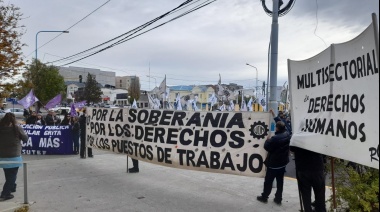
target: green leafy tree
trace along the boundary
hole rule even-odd
[[[100,87],[98,86],[98,82],[96,81],[95,76],[93,76],[90,74],[88,74],[86,82],[84,88],[80,90],[75,93],[75,98],[81,101],[86,100],[88,104],[89,103],[97,103],[101,101],[101,95],[103,94]]]
[[[130,85],[128,89],[129,101],[132,103],[135,98],[136,102],[140,97],[141,92],[140,87],[141,89],[139,78],[137,77],[135,77],[131,79],[131,81]]]
[[[379,170],[367,167],[357,164],[347,165],[347,163],[341,160],[335,159],[335,167],[334,171],[336,176],[335,180],[336,184],[336,196],[338,208],[341,211],[351,211],[372,212],[379,211]]]
[[[54,97],[59,94],[65,94],[65,89],[66,87],[64,82],[64,78],[60,75],[57,67],[53,66],[48,66],[44,64],[37,60],[35,60],[32,64],[27,67],[27,71],[23,75],[25,80],[19,80],[18,85],[17,92],[19,96],[25,96],[32,88],[35,94],[43,104],[45,104]]]
[[[21,13],[19,8],[10,3],[6,3],[2,0],[0,0],[0,79],[4,78],[8,78],[18,74],[19,69],[24,65],[21,49],[26,44],[22,44],[20,40],[25,31],[24,28],[26,28],[18,23],[22,18],[23,14]],[[11,97],[15,97],[14,89],[16,84],[12,83],[8,83],[6,84],[2,84],[0,89],[1,93],[0,94],[1,98]]]
[[[25,45],[20,42],[21,37],[24,33],[24,26],[19,25],[19,21],[21,20],[23,15],[20,11],[20,8],[8,3],[4,3],[3,0],[0,0],[0,77],[11,77],[17,73],[18,69],[22,67],[24,64],[22,57],[22,47]]]

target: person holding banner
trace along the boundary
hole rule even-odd
[[[36,123],[34,124],[39,125],[45,125],[46,123],[44,119],[41,114],[37,114],[37,116]]]
[[[56,126],[56,125],[58,126],[60,122],[60,121],[56,116],[54,110],[49,110],[47,116],[46,114],[45,122],[46,120],[46,125],[49,126]]]
[[[291,146],[290,149],[294,153],[295,159],[297,182],[298,181],[300,191],[305,212],[312,212],[311,192],[313,188],[315,198],[315,202],[314,204],[316,212],[326,212],[325,195],[325,184],[324,163],[324,159],[322,154],[321,154],[293,146]]]
[[[278,112],[278,116],[275,116],[274,111],[273,113],[273,109],[270,109],[269,112],[271,113],[274,118],[275,122],[282,121],[285,125],[287,131],[291,136],[292,134],[292,130],[290,122],[290,120],[288,121],[285,116],[283,112],[281,111]]]
[[[85,108],[81,111],[83,112],[81,116],[79,117],[80,131],[80,158],[85,159],[86,143],[86,110]],[[92,158],[93,156],[92,152],[92,148],[87,147],[87,153],[88,157]]]
[[[73,126],[72,129],[72,136],[74,147],[74,151],[73,149],[74,154],[79,154],[79,145],[80,129],[80,125],[78,121],[78,117],[72,117],[71,124]]]
[[[37,118],[37,114],[34,110],[31,115],[32,116],[29,116],[26,120],[26,124],[36,124]]]
[[[28,137],[22,128],[16,124],[16,119],[14,113],[6,113],[4,117],[0,121],[0,135],[1,139],[0,144],[0,161],[5,161],[22,162],[21,152],[22,146],[20,141],[26,142],[28,141]],[[14,198],[15,197],[11,193],[16,191],[16,182],[18,170],[22,163],[16,164],[0,164],[0,168],[3,168],[5,176],[5,182],[0,197],[2,201]]]
[[[289,161],[289,152],[290,136],[286,129],[284,122],[280,121],[276,123],[276,128],[275,135],[265,141],[264,148],[268,153],[267,157],[264,162],[267,168],[265,177],[263,193],[256,199],[261,202],[266,203],[271,192],[274,179],[276,179],[277,185],[277,190],[275,194],[274,202],[280,206],[282,201],[283,185],[284,181],[285,168]]]

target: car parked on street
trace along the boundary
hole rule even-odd
[[[16,118],[24,118],[24,109],[20,108],[9,108],[3,111],[6,113],[12,113],[14,114]]]

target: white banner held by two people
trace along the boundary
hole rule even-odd
[[[181,111],[167,110],[123,109],[87,108],[88,117],[86,142],[88,147],[124,154],[136,159],[155,164],[176,168],[257,177],[264,177],[265,171],[264,161],[267,153],[263,147],[269,131],[268,126],[270,117],[269,113],[213,112]]]
[[[291,145],[296,146],[316,152],[350,161],[371,167],[379,169],[379,113],[379,82],[378,39],[376,18],[373,18],[373,23],[357,37],[347,42],[339,44],[334,44],[314,57],[301,61],[288,60],[289,76],[291,99],[291,106],[293,133]]]

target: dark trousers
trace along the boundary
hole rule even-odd
[[[80,157],[85,157],[86,145],[86,135],[81,134],[80,137]],[[87,156],[91,157],[93,155],[92,150],[92,148],[87,148]]]
[[[74,147],[73,151],[74,153],[78,153],[79,151],[79,134],[75,134],[74,132],[73,137],[73,143]]]
[[[279,169],[275,169],[267,168],[264,184],[264,190],[261,196],[267,199],[271,193],[274,179],[276,179],[277,185],[277,189],[275,194],[275,198],[280,201],[282,201],[283,186],[284,182],[285,167]]]
[[[85,136],[86,138],[85,134],[81,134],[80,137],[80,157],[85,157],[86,143]]]
[[[310,212],[312,211],[311,200],[311,191],[313,188],[315,199],[315,211],[318,212],[326,212],[325,195],[325,179],[324,172],[322,171],[298,171],[297,174],[298,179],[299,187],[301,194],[305,211],[306,212]]]
[[[139,167],[139,161],[135,159],[132,158],[133,168],[133,169],[137,169],[138,171]]]
[[[1,194],[1,196],[9,196],[13,190],[14,191],[16,188],[16,183],[17,175],[19,167],[15,167],[17,168],[4,168],[3,171],[4,169],[5,178],[6,182],[4,183],[3,190]]]

